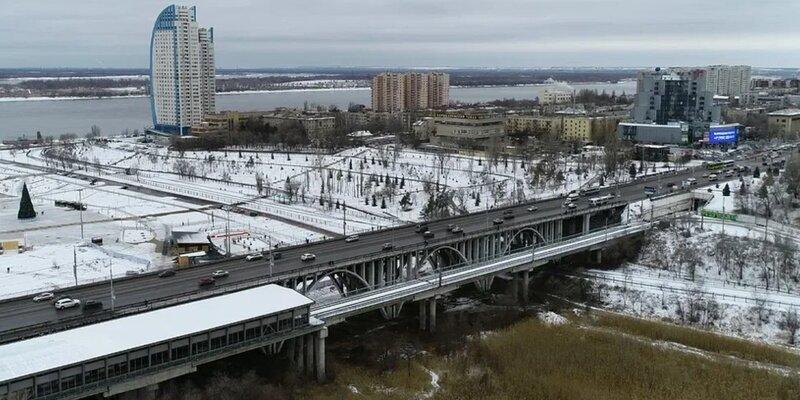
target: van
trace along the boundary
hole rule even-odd
[[[713,182],[718,180],[718,175],[716,174],[711,174],[708,176],[708,180]]]

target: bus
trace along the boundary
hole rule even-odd
[[[580,195],[582,196],[586,196],[598,194],[600,192],[600,188],[598,187],[594,187],[590,188],[582,189],[580,191]]]
[[[707,170],[722,170],[730,168],[734,166],[734,160],[723,160],[725,161],[710,162],[704,163],[704,167],[705,166]]]
[[[594,207],[602,205],[607,203],[611,200],[615,198],[615,196],[613,195],[603,195],[605,196],[601,196],[589,199],[589,202],[590,206]]]

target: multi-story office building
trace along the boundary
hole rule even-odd
[[[213,112],[215,107],[214,96],[215,92],[214,73],[214,39],[213,28],[206,29],[199,26],[196,19],[196,8],[172,5],[165,8],[159,15],[155,22],[152,33],[150,62],[151,106],[154,129],[160,132],[186,134],[190,132],[191,126],[201,124],[204,114]]]
[[[647,124],[679,127],[680,123],[685,123],[688,128],[687,142],[693,142],[695,138],[702,138],[708,131],[711,124],[719,123],[721,119],[721,107],[714,102],[714,93],[707,89],[707,71],[703,69],[685,69],[663,70],[657,68],[652,71],[640,71],[637,80],[637,93],[632,114],[633,123],[640,124]]]
[[[383,73],[374,77],[372,81],[372,110],[379,112],[400,112],[408,110],[420,110],[445,107],[449,104],[449,75],[444,73]]]
[[[505,139],[505,116],[484,111],[460,111],[458,112],[447,112],[437,113],[429,120],[432,125],[432,133],[429,138],[431,144],[443,147],[456,149],[460,148],[485,149],[495,147]]]

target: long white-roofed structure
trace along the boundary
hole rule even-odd
[[[114,394],[150,384],[153,379],[146,379],[139,385],[131,381],[174,369],[167,374],[167,378],[194,371],[197,365],[323,329],[309,321],[309,312],[312,300],[293,290],[275,285],[268,285],[236,292],[33,338],[0,346],[0,397],[22,394],[25,399],[52,398],[77,398],[99,393]]]

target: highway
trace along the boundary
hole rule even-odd
[[[214,270],[223,269],[230,271],[230,276],[217,281],[222,285],[268,277],[270,272],[268,257],[257,261],[247,261],[241,258],[176,270],[177,275],[167,278],[160,278],[155,274],[148,274],[136,277],[128,277],[114,281],[115,307],[123,307],[181,295],[198,291],[199,278],[210,276]],[[423,244],[422,234],[415,233],[415,225],[407,226],[361,234],[358,241],[349,244],[342,239],[331,240],[276,250],[283,256],[275,261],[272,273],[278,275],[339,260],[381,252],[384,243],[392,243],[396,248]],[[501,218],[504,211],[510,208],[514,210],[516,218],[505,223],[519,224],[530,220],[563,214],[563,197],[486,211],[428,223],[436,239],[452,234],[446,231],[448,223],[461,226],[466,234],[492,228],[492,219]],[[56,323],[83,315],[79,307],[68,310],[56,311],[51,302],[33,302],[30,297],[0,301],[0,332],[41,324]],[[690,177],[696,178],[700,186],[710,184],[702,175],[708,173],[702,168],[679,171],[671,174],[638,179],[634,182],[617,187],[604,188],[600,194],[619,194],[618,200],[630,203],[645,199],[644,186],[662,186],[665,193],[667,183],[674,183],[679,186],[682,181]],[[85,301],[90,300],[101,300],[105,309],[111,308],[111,284],[100,282],[56,291],[56,297],[67,296]],[[318,257],[310,262],[299,261],[302,253],[313,253]],[[589,208],[586,197],[579,201],[579,209]],[[539,208],[536,212],[530,213],[526,210],[533,203]]]

